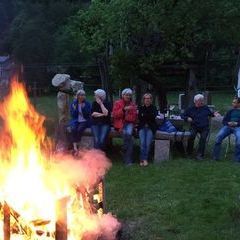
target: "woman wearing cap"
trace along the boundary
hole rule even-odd
[[[119,131],[123,134],[123,138],[124,144],[123,143],[124,157],[124,162],[127,166],[132,164],[133,139],[132,141],[132,138],[133,130],[137,117],[137,108],[133,101],[132,100],[132,90],[129,88],[127,88],[122,91],[122,98],[114,103],[113,110],[113,114],[112,112],[113,118],[114,128]]]
[[[92,110],[91,108],[92,116],[92,127],[91,125],[93,136],[94,134],[94,147],[97,149],[105,150],[105,146],[106,138],[109,132],[111,123],[111,108],[110,104],[106,100],[106,92],[102,89],[98,89],[94,92],[95,96],[95,100],[92,104]]]
[[[88,127],[90,127],[90,126],[91,104],[87,101],[86,100],[85,90],[79,90],[76,95],[76,99],[74,99],[70,107],[70,112],[71,118],[72,118],[70,122],[71,134],[71,141],[73,145],[74,153],[78,153],[78,148],[77,143],[81,140],[81,136],[84,130]]]
[[[146,93],[143,97],[143,104],[139,109],[138,115],[139,123],[138,127],[139,127],[140,148],[140,166],[147,166],[148,164],[148,159],[150,148],[153,138],[154,135],[157,129],[157,125],[156,124],[155,119],[157,115],[157,108],[153,105],[152,104],[152,96],[150,93]]]

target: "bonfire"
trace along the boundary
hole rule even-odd
[[[69,155],[53,155],[53,143],[46,135],[43,126],[45,118],[37,112],[31,104],[27,96],[24,86],[14,78],[11,85],[10,94],[0,104],[1,129],[0,134],[0,156],[1,160],[0,175],[0,230],[0,240],[49,240],[47,239],[66,240],[103,239],[112,240],[116,238],[116,234],[120,226],[119,222],[110,214],[104,214],[102,205],[103,199],[103,190],[102,179],[112,165],[102,152],[94,150],[86,151],[82,151],[78,159],[74,159]]]

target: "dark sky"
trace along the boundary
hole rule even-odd
[[[4,37],[6,36],[7,32],[9,29],[10,23],[13,17],[13,11],[14,13],[13,5],[13,1],[11,0],[0,0],[0,56],[3,47]]]
[[[13,17],[14,13],[13,0],[0,0],[0,30],[2,31],[4,27],[6,27],[11,21]]]

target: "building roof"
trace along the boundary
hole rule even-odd
[[[10,59],[10,57],[8,56],[0,56],[0,63],[4,63],[6,61]]]

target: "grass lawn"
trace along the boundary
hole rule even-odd
[[[127,168],[122,165],[119,150],[119,145],[111,149],[110,158],[114,165],[106,177],[106,192],[107,210],[116,215],[123,224],[123,230],[122,239],[128,240],[132,239],[139,240],[236,240],[240,238],[240,164],[234,164],[231,160],[232,151],[230,152],[225,160],[218,162],[212,162],[208,157],[205,161],[199,162],[192,159],[187,159],[175,154],[171,160],[157,166],[152,164],[146,168],[140,168],[137,164],[133,167]],[[47,116],[47,120],[54,123],[56,119],[56,97],[44,97],[37,100],[36,106],[39,111]],[[213,102],[223,115],[230,104],[233,94],[218,93],[213,95]],[[207,155],[209,158],[215,133],[213,133],[208,148]],[[171,95],[169,97],[173,102],[177,96]],[[138,149],[135,152],[135,159],[138,160]]]
[[[106,179],[106,187],[107,209],[117,215],[119,219],[123,221],[124,225],[123,239],[149,239],[158,240],[163,239],[168,240],[221,240],[228,240],[239,239],[240,230],[239,226],[240,220],[240,167],[229,161],[214,163],[208,160],[201,162],[197,162],[189,159],[177,158],[159,166],[151,165],[147,168],[140,168],[137,165],[131,168],[124,168],[120,162],[114,162],[113,166]]]

